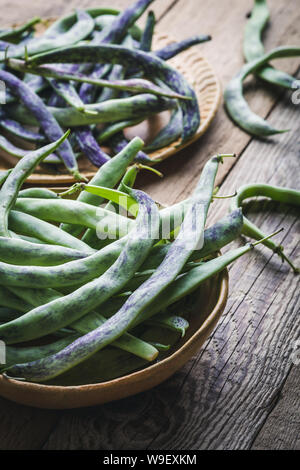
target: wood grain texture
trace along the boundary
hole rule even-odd
[[[275,449],[283,448],[292,449],[300,446],[294,434],[300,424],[298,396],[299,366],[292,366],[292,346],[299,334],[299,279],[267,249],[259,247],[230,267],[230,296],[223,318],[203,349],[172,378],[153,390],[118,402],[93,408],[47,414],[49,425],[43,427],[41,411],[9,404],[6,400],[1,400],[0,447],[7,448],[82,449],[236,449],[254,448]],[[273,125],[285,127],[287,122],[292,123],[294,131],[267,141],[253,141],[244,133],[232,125],[222,108],[207,134],[199,141],[159,167],[165,174],[165,179],[158,181],[148,173],[139,179],[139,184],[159,201],[169,204],[187,196],[194,186],[205,161],[214,153],[233,151],[241,155],[233,168],[226,167],[219,179],[224,181],[220,193],[229,194],[239,185],[249,182],[265,182],[299,188],[299,107],[292,105],[289,92],[285,94],[279,106],[275,105],[283,93],[271,88],[263,88],[251,80],[251,86],[247,87],[247,97],[253,109],[262,116],[268,116]],[[241,47],[242,29],[246,14],[251,8],[252,0],[201,1],[179,0],[167,11],[157,27],[177,35],[178,39],[197,33],[213,33],[214,41],[199,46],[218,72],[225,85],[242,63]],[[283,241],[286,251],[299,264],[299,213],[294,209],[285,205],[251,203],[247,207],[249,217],[269,233],[284,225],[285,231],[276,238]],[[289,43],[299,43],[299,11],[297,0],[269,0],[273,19],[265,34],[266,48]],[[56,0],[47,5],[40,1],[22,7],[22,1],[1,2],[6,5],[4,19],[7,24],[19,20],[24,10],[24,20],[40,11],[42,15],[61,14],[60,8],[69,9],[75,2],[63,3]],[[209,224],[221,217],[228,208],[228,202],[216,201],[212,206],[209,216]],[[298,63],[284,60],[279,66],[290,72],[295,72]],[[18,435],[12,431],[7,435],[7,426],[18,431]],[[152,7],[167,3],[157,0]],[[102,2],[79,2],[90,5]],[[277,399],[283,392],[283,400]]]

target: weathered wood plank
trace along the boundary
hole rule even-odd
[[[257,450],[267,450],[273,448],[280,450],[292,449],[296,450],[300,450],[300,436],[299,413],[299,395],[300,383],[299,364],[293,367],[282,390],[280,391],[278,399],[274,405],[274,408],[262,429],[259,433],[250,449]]]
[[[125,400],[88,410],[67,412],[57,427],[51,434],[44,448],[54,449],[61,445],[67,449],[83,448],[96,449],[242,449],[249,448],[266,420],[283,385],[292,364],[292,345],[298,336],[299,326],[299,279],[274,255],[264,247],[259,247],[230,267],[230,294],[225,313],[214,333],[201,351],[172,378],[153,390]],[[230,194],[241,183],[264,181],[272,184],[296,186],[298,170],[298,148],[296,134],[289,133],[284,136],[282,142],[254,142],[249,146],[228,176],[222,188],[222,193]],[[260,205],[260,213],[252,203],[250,216],[267,234],[284,225],[285,233],[277,237],[278,243],[283,241],[287,254],[300,264],[298,211],[290,207],[271,204]],[[297,122],[299,110],[287,100],[272,113],[273,120],[278,126],[284,122]],[[211,222],[221,217],[227,209],[228,201],[216,201],[212,207],[210,217]],[[295,426],[299,426],[299,411],[295,410],[294,418]],[[286,441],[287,448],[294,448],[295,439]],[[276,448],[278,441],[268,441],[268,448]]]
[[[0,397],[0,450],[36,450],[40,448],[44,442],[46,437],[50,433],[51,429],[55,426],[58,418],[56,411],[34,409],[11,402]]]

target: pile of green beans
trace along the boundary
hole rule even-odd
[[[168,64],[168,60],[183,50],[211,39],[209,35],[195,36],[156,51],[152,51],[152,41],[156,23],[154,13],[149,13],[144,32],[135,23],[154,0],[137,0],[123,11],[107,8],[78,9],[73,14],[60,18],[38,37],[30,37],[24,42],[23,35],[32,29],[40,18],[35,18],[19,28],[0,32],[0,52],[1,78],[7,85],[6,105],[1,108],[0,127],[9,134],[0,135],[0,147],[8,154],[22,159],[29,151],[21,147],[22,142],[34,142],[37,147],[57,139],[69,128],[74,128],[73,136],[62,145],[57,155],[53,154],[44,159],[43,164],[57,165],[62,162],[75,179],[83,179],[79,172],[77,160],[78,156],[87,157],[95,167],[100,167],[119,152],[113,141],[115,132],[120,133],[125,146],[126,140],[122,130],[165,110],[177,110],[175,120],[173,113],[169,124],[149,144],[149,150],[160,149],[180,138],[184,142],[193,137],[200,124],[199,107],[195,93],[182,75]],[[152,162],[146,153],[138,153],[135,158],[138,163]],[[45,54],[50,54],[49,60],[38,66]],[[103,136],[102,124],[117,130],[106,130]],[[66,59],[59,55],[60,50],[67,54]],[[100,147],[105,140],[105,151]],[[34,131],[27,126],[36,126]],[[75,60],[68,61],[71,55]]]
[[[44,188],[22,189],[22,185],[40,162],[59,147],[68,136],[68,131],[61,139],[28,154],[20,160],[14,168],[1,174],[0,205],[1,234],[0,239],[0,338],[6,345],[7,360],[1,371],[5,376],[30,381],[52,383],[67,383],[71,376],[74,383],[82,383],[75,373],[81,363],[89,364],[94,356],[105,362],[98,371],[96,380],[101,381],[144,367],[170,353],[177,340],[184,335],[189,325],[189,315],[182,303],[207,279],[223,270],[227,265],[248,252],[254,245],[249,244],[215,258],[216,252],[239,236],[246,222],[239,207],[205,231],[207,213],[215,194],[214,183],[217,171],[224,158],[235,155],[217,155],[209,159],[204,167],[194,191],[189,199],[168,208],[160,209],[150,196],[133,188],[137,173],[145,166],[134,163],[135,157],[143,148],[143,142],[137,136],[115,158],[108,161],[99,169],[90,184],[78,183],[68,191],[60,195]],[[112,234],[111,225],[118,228],[113,239],[105,240],[102,220],[106,220],[107,236]],[[78,189],[82,190],[76,201],[64,197]],[[94,380],[91,374],[86,382]],[[172,222],[166,229],[166,221]],[[116,371],[116,359],[119,367]]]
[[[249,74],[254,74],[265,82],[291,90],[299,87],[298,81],[292,76],[273,67],[269,63],[272,59],[291,57],[298,57],[300,54],[300,50],[299,46],[282,46],[265,53],[264,47],[261,38],[262,33],[269,19],[270,15],[266,0],[254,0],[254,6],[245,28],[243,46],[244,56],[247,62],[228,84],[225,90],[224,95],[225,106],[231,119],[241,128],[251,135],[259,137],[265,137],[279,133],[285,132],[288,130],[279,130],[274,128],[266,121],[252,111],[249,107],[243,95],[243,82]]]

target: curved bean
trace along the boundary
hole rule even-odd
[[[109,100],[105,102],[91,104],[84,106],[86,110],[91,111],[91,113],[82,113],[72,108],[63,108],[47,107],[57,122],[66,127],[74,127],[93,124],[113,122],[121,121],[129,119],[142,120],[154,114],[165,110],[172,109],[176,106],[176,101],[172,99],[162,98],[149,94],[141,94],[126,98]],[[39,124],[37,119],[29,113],[27,109],[21,105],[12,105],[7,105],[6,110],[9,116],[16,119],[21,123],[34,126]]]
[[[0,235],[10,237],[8,230],[8,215],[10,210],[14,204],[21,186],[27,178],[33,172],[36,167],[45,157],[49,155],[62,144],[69,135],[69,130],[57,141],[42,148],[28,154],[27,157],[20,160],[4,182],[0,192]]]
[[[174,142],[179,139],[182,133],[182,112],[180,107],[179,107],[173,111],[169,122],[155,137],[152,142],[145,147],[145,151],[151,152],[162,148]]]
[[[231,211],[241,206],[243,201],[248,198],[251,197],[263,196],[282,203],[292,204],[300,206],[300,191],[295,190],[285,187],[281,187],[257,183],[259,184],[250,184],[240,187],[235,198],[232,199],[231,206]],[[265,237],[264,233],[254,224],[244,216],[243,219],[243,224],[242,233],[255,239],[258,240]],[[268,239],[262,243],[280,256],[282,260],[286,260],[295,272],[299,272],[299,269],[295,267],[289,258],[284,254],[284,249],[281,245],[277,245],[273,240]]]
[[[94,253],[94,251],[87,245],[79,239],[65,232],[54,225],[27,214],[17,211],[11,210],[9,216],[9,229],[12,230],[18,234],[21,234],[21,238],[30,237],[29,241],[35,241],[40,240],[40,243],[44,242],[48,244],[59,245],[63,246],[87,253],[87,252]],[[38,240],[32,240],[32,237]]]
[[[19,191],[18,196],[18,198],[36,198],[53,199],[58,198],[58,194],[53,191],[49,189],[41,187],[40,188],[36,188],[32,187],[33,188],[29,188]]]
[[[97,186],[104,186],[108,188],[113,188],[120,180],[126,171],[127,167],[132,163],[136,155],[143,147],[143,142],[140,138],[136,137],[126,146],[126,148],[112,159],[103,165],[97,172],[90,181],[90,184]],[[87,203],[91,205],[98,206],[104,201],[104,199],[86,192],[81,192],[76,200]],[[62,225],[62,229],[70,233],[79,233],[71,227],[73,226]]]
[[[0,115],[0,127],[8,131],[15,136],[19,137],[27,141],[33,142],[44,143],[45,141],[45,136],[38,132],[35,132],[24,127],[16,121],[10,119],[6,117],[5,112],[1,108]]]
[[[245,28],[243,46],[244,56],[247,62],[257,59],[265,54],[264,47],[261,38],[262,33],[270,17],[269,11],[266,0],[256,0],[250,18],[247,23]],[[295,88],[296,81],[294,77],[269,65],[265,65],[265,66],[256,71],[256,75],[265,81],[290,89]]]
[[[194,45],[195,45],[212,40],[210,35],[198,35],[181,41],[172,43],[158,50],[153,52],[154,55],[165,61],[166,61],[189,48]]]
[[[0,39],[11,39],[17,37],[15,36],[20,36],[25,32],[32,29],[33,26],[42,21],[40,17],[35,17],[33,18],[22,25],[16,28],[5,30],[7,31],[1,31],[0,34]]]
[[[26,46],[28,55],[32,55],[40,53],[44,51],[50,50],[73,44],[80,41],[88,36],[94,30],[94,22],[90,15],[84,11],[77,9],[77,17],[78,21],[71,27],[69,31],[55,37],[50,37],[46,35],[39,38],[34,38],[27,42]],[[6,53],[6,57],[24,57],[25,50],[23,45],[12,45]],[[2,52],[0,55],[0,61],[5,61],[5,54]]]
[[[58,245],[38,244],[29,242],[15,238],[10,238],[0,237],[0,258],[1,262],[23,266],[51,266],[60,265],[67,262],[84,258],[92,254],[88,249],[86,252],[76,250]]]
[[[7,139],[4,136],[0,135],[0,148],[9,154],[17,158],[22,159],[23,157],[27,157],[28,155],[32,153],[33,150],[25,150],[16,146]],[[44,163],[56,164],[61,163],[61,159],[56,155],[52,153],[44,159],[43,162]]]
[[[266,121],[251,111],[246,101],[243,96],[243,88],[242,84],[244,79],[251,73],[255,72],[261,67],[273,59],[287,57],[300,56],[300,47],[287,46],[289,47],[281,47],[274,49],[260,58],[253,61],[243,66],[239,73],[233,78],[227,86],[224,94],[225,104],[228,112],[233,121],[247,132],[253,135],[260,136],[269,136],[278,133],[286,132],[286,130],[279,130],[275,129]]]

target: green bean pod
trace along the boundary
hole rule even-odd
[[[55,150],[68,136],[70,132],[68,131],[59,139],[55,142],[30,153],[24,158],[20,160],[4,182],[0,191],[0,236],[10,237],[8,229],[8,216],[9,212],[17,198],[18,192],[23,183],[41,161]]]
[[[286,130],[279,130],[275,129],[266,121],[253,112],[252,112],[243,96],[243,81],[250,73],[254,73],[261,67],[273,59],[280,58],[298,56],[300,55],[300,47],[288,46],[274,49],[260,58],[253,61],[243,66],[241,70],[230,82],[227,86],[224,95],[226,109],[234,122],[243,129],[250,134],[258,136],[269,136],[278,133],[286,132]]]
[[[84,258],[92,254],[90,251],[85,252],[57,245],[40,244],[27,241],[16,238],[10,238],[0,237],[0,258],[1,262],[23,266],[51,266],[60,265],[67,262]]]
[[[121,152],[112,159],[104,164],[96,173],[90,181],[90,184],[97,186],[104,186],[108,188],[113,188],[120,180],[126,171],[127,168],[133,161],[138,152],[143,148],[143,141],[136,136]],[[76,200],[95,206],[99,206],[104,200],[104,199],[86,192],[81,192]],[[60,227],[70,233],[79,234],[70,226],[65,224]]]
[[[93,254],[95,251],[82,241],[65,232],[56,226],[32,216],[18,211],[12,210],[9,215],[9,230],[15,232],[19,235],[27,237],[31,237],[51,245],[59,245],[63,246],[87,253]]]
[[[252,197],[263,196],[282,203],[291,204],[298,206],[300,206],[300,191],[299,191],[284,187],[280,187],[260,183],[256,184],[250,184],[240,187],[235,198],[232,199],[231,206],[231,210],[234,210],[242,205],[243,200]],[[265,237],[264,233],[253,223],[244,216],[243,219],[243,224],[242,233],[257,240],[261,239]],[[277,244],[271,239],[267,239],[262,243],[276,253],[291,266],[295,273],[299,273],[299,268],[296,268],[291,261],[285,254],[282,246]]]
[[[251,16],[247,23],[245,28],[243,46],[244,56],[247,62],[250,62],[263,56],[265,52],[261,37],[263,31],[270,17],[270,15],[266,0],[255,0],[254,8],[251,13]],[[290,75],[275,68],[269,65],[265,65],[260,69],[256,71],[256,75],[265,81],[285,88],[292,89],[295,87],[295,78]]]

